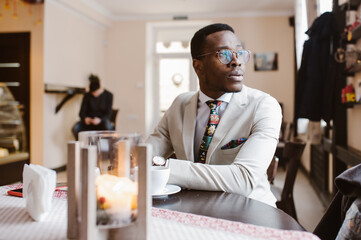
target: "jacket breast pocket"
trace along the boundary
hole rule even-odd
[[[243,145],[245,143],[243,143],[238,146],[234,148],[228,149],[221,149],[221,152],[226,155],[237,155],[240,150],[240,149]]]

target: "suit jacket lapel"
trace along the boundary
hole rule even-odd
[[[206,163],[209,163],[211,157],[223,139],[229,131],[233,124],[238,119],[240,115],[239,113],[243,112],[248,103],[247,92],[247,87],[243,85],[242,91],[238,93],[234,93],[221,119],[216,129],[209,147],[206,159]]]
[[[194,162],[194,142],[195,130],[196,120],[197,108],[198,98],[198,94],[199,93],[195,94],[185,106],[183,122],[183,142],[184,150],[188,160]]]

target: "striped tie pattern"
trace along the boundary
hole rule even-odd
[[[217,108],[221,105],[221,101],[213,100],[212,101],[208,101],[206,102],[210,109],[210,114],[208,124],[207,124],[203,138],[201,142],[198,159],[194,162],[205,163],[207,152],[214,133],[219,122],[219,116],[217,112]]]

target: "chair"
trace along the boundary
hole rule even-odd
[[[291,140],[293,135],[293,123],[291,122],[282,122],[280,132],[279,142],[277,145],[276,151],[275,155],[279,158],[279,166],[282,166],[285,170],[287,163],[287,159],[284,159],[283,154],[285,148],[285,144],[286,142]]]
[[[291,122],[282,122],[281,127],[281,132],[280,141],[281,141],[285,142],[290,140],[291,139],[293,134],[292,135],[293,129],[293,123]]]
[[[119,109],[112,109],[112,114],[111,112],[110,120],[114,128],[115,131],[116,128],[116,118],[119,111]]]
[[[286,176],[283,188],[281,194],[281,199],[276,202],[277,207],[285,212],[291,216],[297,221],[297,216],[293,196],[293,190],[300,162],[301,157],[303,153],[306,143],[298,139],[294,139],[296,140],[286,142],[283,154],[283,158],[287,160],[288,162]]]
[[[273,184],[275,178],[277,173],[279,158],[276,156],[274,156],[267,170],[267,174],[269,183],[272,184]]]

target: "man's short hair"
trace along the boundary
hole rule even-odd
[[[89,83],[89,88],[90,92],[93,92],[100,88],[100,80],[98,76],[91,74],[89,77],[90,85]]]
[[[194,35],[191,41],[191,54],[193,59],[198,59],[199,55],[203,54],[203,51],[206,37],[211,34],[216,32],[223,31],[230,31],[234,34],[234,29],[230,26],[226,24],[220,23],[216,23],[204,27],[197,31]]]

